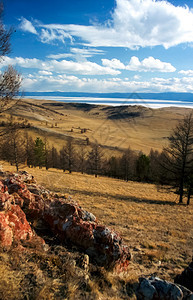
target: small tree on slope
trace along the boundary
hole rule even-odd
[[[170,174],[171,181],[176,188],[179,195],[179,203],[183,203],[184,190],[187,185],[189,180],[190,180],[193,168],[193,115],[191,112],[189,115],[185,116],[183,120],[179,122],[179,123],[173,131],[173,132],[169,138],[169,146],[164,149],[165,153],[164,161],[163,166]]]

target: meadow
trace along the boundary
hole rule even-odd
[[[193,239],[193,202],[192,198],[189,206],[178,204],[178,196],[165,188],[146,183],[126,181],[100,176],[96,178],[92,175],[76,173],[70,174],[57,169],[31,168],[21,164],[20,169],[31,173],[39,184],[52,191],[69,195],[85,209],[93,213],[97,218],[98,222],[107,226],[118,232],[129,247],[132,255],[132,259],[127,270],[122,273],[110,272],[89,264],[89,281],[77,266],[82,255],[76,249],[69,252],[65,245],[56,245],[51,247],[47,253],[30,249],[26,252],[16,253],[14,249],[6,252],[1,248],[0,255],[0,275],[3,280],[0,286],[0,299],[75,299],[79,300],[112,299],[136,299],[133,290],[139,277],[155,275],[163,279],[173,281],[176,275],[182,272],[192,259]],[[167,139],[178,122],[190,109],[180,108],[165,108],[153,110],[146,107],[125,107],[120,111],[108,106],[62,104],[51,101],[24,100],[11,112],[15,122],[30,122],[31,126],[26,130],[35,140],[37,136],[48,140],[50,147],[54,145],[60,151],[69,136],[73,137],[76,146],[85,145],[87,137],[91,143],[97,141],[103,148],[105,156],[119,155],[130,146],[136,152],[142,151],[147,155],[151,148],[161,151],[163,147],[167,145]],[[1,168],[5,171],[15,172],[15,167],[1,160]],[[0,120],[6,120],[7,115],[3,115]]]
[[[64,172],[54,169],[47,170],[43,169],[22,167],[27,171],[33,175],[39,184],[50,190],[58,193],[70,195],[75,200],[85,209],[93,213],[97,218],[99,222],[111,228],[120,233],[126,244],[130,247],[132,255],[132,261],[128,270],[128,278],[136,278],[142,275],[150,275],[155,274],[161,278],[171,280],[185,268],[191,260],[193,244],[193,229],[192,225],[193,215],[193,202],[188,208],[185,204],[179,205],[177,195],[152,184],[133,182],[126,182],[121,180],[104,177],[96,177],[85,174]],[[7,163],[1,162],[3,169],[14,172],[15,168]]]

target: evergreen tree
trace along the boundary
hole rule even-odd
[[[35,141],[34,150],[34,156],[35,162],[35,166],[39,166],[39,168],[42,168],[45,164],[45,145],[41,138],[37,137]]]
[[[136,166],[137,176],[139,181],[148,181],[149,179],[150,162],[150,161],[149,157],[144,154],[140,154],[136,162]]]

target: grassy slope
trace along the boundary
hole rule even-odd
[[[122,276],[125,281],[135,281],[140,275],[155,274],[163,278],[172,280],[175,275],[181,272],[184,267],[191,261],[193,242],[192,236],[193,204],[189,207],[176,205],[176,195],[157,190],[154,185],[120,181],[115,179],[105,178],[95,178],[91,176],[76,173],[71,175],[54,169],[49,170],[29,169],[25,167],[23,168],[33,174],[39,183],[51,190],[72,195],[83,207],[96,215],[100,223],[105,224],[120,232],[125,241],[130,247],[133,257],[128,273]],[[24,118],[30,121],[34,127],[30,131],[33,136],[44,136],[45,131],[53,145],[59,148],[63,145],[65,138],[70,135],[74,137],[77,143],[83,143],[88,136],[91,141],[97,140],[100,144],[108,146],[105,151],[109,150],[111,154],[117,152],[114,147],[126,148],[130,145],[132,149],[142,150],[147,154],[152,147],[159,150],[166,144],[166,140],[175,124],[190,110],[173,108],[153,110],[145,109],[140,117],[110,120],[104,106],[93,107],[89,110],[77,109],[72,106],[58,107],[53,106],[53,101],[28,101],[36,106],[21,105],[13,113],[20,119]],[[34,299],[60,299],[56,295],[63,294],[63,275],[57,275],[55,261],[59,259],[54,256],[52,261],[46,254],[36,258],[33,253],[26,257],[21,253],[19,257],[2,253],[0,255],[1,269],[4,274],[4,280],[0,286],[0,298],[5,299],[20,299],[25,287],[31,289],[30,295],[34,294]],[[95,299],[132,299],[119,294],[121,289],[119,277],[116,282],[114,274],[106,274],[106,279],[114,286],[111,290],[107,288],[108,297],[104,296],[105,288],[99,293],[99,287],[104,283],[100,278],[100,282],[92,279],[90,285],[97,295]],[[87,298],[81,298],[78,292],[79,288],[78,281],[74,283],[74,269],[68,277],[69,286],[67,289],[68,293],[74,293],[78,298],[72,296],[67,299],[90,299],[90,291]],[[45,275],[44,282],[39,281],[36,289],[32,281],[29,285],[26,281],[30,274],[38,278]],[[15,168],[10,166],[6,163],[2,162],[4,170],[15,171]],[[81,135],[79,127],[90,129],[85,133]],[[22,289],[18,287],[18,283],[21,279],[23,285]],[[50,278],[50,273],[52,269],[56,274]],[[42,275],[36,275],[42,272],[42,263],[45,267]],[[67,261],[70,254],[66,253]],[[131,108],[135,111],[139,108]],[[46,109],[41,106],[46,105]]]
[[[177,199],[176,195],[165,191],[158,191],[154,185],[134,182],[126,182],[114,179],[102,177],[98,178],[88,175],[82,175],[78,173],[71,174],[52,169],[48,171],[44,170],[24,168],[29,172],[33,174],[39,183],[51,190],[58,192],[70,194],[83,207],[96,215],[100,223],[106,224],[120,233],[124,240],[131,248],[133,258],[128,275],[131,277],[156,273],[159,277],[170,279],[180,272],[191,260],[193,244],[193,231],[192,227],[193,213],[193,203],[188,207],[177,204]],[[13,168],[4,163],[4,169],[15,170]]]
[[[148,154],[151,148],[161,150],[166,144],[166,138],[170,135],[171,131],[176,124],[178,120],[182,118],[184,114],[188,113],[191,109],[175,108],[151,109],[147,107],[134,106],[130,106],[126,108],[122,107],[119,108],[100,105],[95,106],[57,103],[56,101],[32,100],[25,100],[11,112],[19,118],[24,118],[30,121],[34,127],[31,132],[34,137],[45,133],[49,136],[50,143],[55,145],[59,148],[63,146],[65,140],[69,135],[74,137],[77,143],[84,143],[87,137],[92,141],[96,141],[100,144],[108,147],[105,152],[117,151],[116,148],[125,149],[129,147],[136,150],[141,150]],[[86,133],[81,133],[80,128],[87,128]],[[136,113],[140,115],[134,117],[131,115]],[[70,131],[73,127],[73,132]],[[34,105],[29,105],[29,103]]]

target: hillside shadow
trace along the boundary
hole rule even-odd
[[[145,198],[140,198],[133,196],[124,196],[120,194],[115,195],[107,193],[99,192],[91,192],[86,190],[70,189],[64,189],[63,192],[72,193],[76,194],[77,193],[88,196],[97,197],[112,198],[112,199],[121,201],[121,200],[129,202],[138,203],[138,204],[142,203],[147,204],[166,205],[173,206],[180,205],[174,201],[157,200]],[[181,204],[184,205],[186,204]]]

